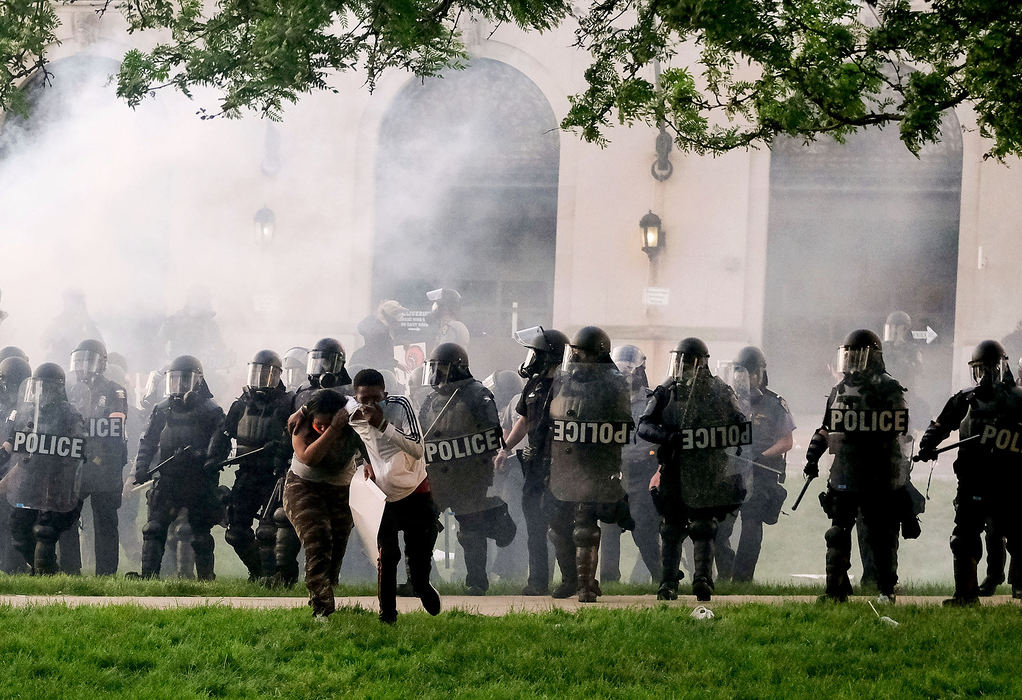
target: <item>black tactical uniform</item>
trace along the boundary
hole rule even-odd
[[[1022,479],[1022,394],[1008,370],[1004,350],[997,341],[987,340],[977,346],[970,363],[977,386],[957,393],[949,399],[937,419],[931,423],[920,442],[919,458],[925,460],[935,459],[936,446],[957,428],[960,440],[970,440],[959,447],[954,469],[958,482],[955,523],[950,542],[954,563],[955,594],[945,604],[962,605],[978,603],[977,565],[982,553],[981,536],[986,520],[991,519],[1007,539],[1007,548],[1013,559],[1022,554],[1022,521],[1017,512],[1017,496]],[[1013,597],[1022,597],[1022,588],[1012,581]]]
[[[71,368],[79,380],[69,391],[70,401],[85,419],[89,437],[89,454],[82,471],[80,495],[82,499],[89,498],[92,507],[95,551],[95,570],[97,575],[113,575],[117,569],[119,554],[118,510],[122,502],[123,469],[127,461],[126,420],[128,407],[126,389],[104,376],[107,363],[107,352],[103,342],[89,339],[81,342],[71,356]],[[63,533],[60,539],[60,565],[63,572],[76,575],[81,573],[81,552],[77,524]]]
[[[0,355],[5,355],[0,361],[0,422],[5,423],[18,406],[20,399],[23,394],[20,390],[24,381],[31,377],[32,370],[25,356],[19,349],[10,346],[0,351]],[[0,499],[0,568],[4,573],[13,574],[24,570],[24,564],[20,561],[21,557],[11,546],[9,534],[12,508],[6,499]]]
[[[858,330],[849,335],[841,349],[838,365],[845,378],[831,391],[827,403],[823,426],[814,434],[807,452],[806,476],[818,474],[818,460],[828,447],[834,458],[829,474],[827,491],[821,495],[821,503],[833,524],[826,534],[826,598],[845,601],[852,591],[848,573],[850,566],[851,532],[859,512],[868,529],[868,536],[875,562],[878,588],[882,597],[893,601],[897,582],[897,553],[899,530],[904,520],[906,536],[916,523],[908,490],[910,438],[905,435],[908,429],[908,412],[904,396],[906,390],[885,371],[880,338],[869,330]]]
[[[523,424],[529,446],[516,452],[523,473],[522,508],[526,528],[529,563],[528,583],[523,590],[523,595],[545,595],[549,592],[550,570],[548,535],[553,498],[549,490],[550,461],[549,420],[549,409],[554,378],[561,364],[568,339],[562,332],[537,326],[515,332],[515,340],[528,349],[526,359],[519,368],[519,375],[527,380],[515,409]]]
[[[423,430],[425,458],[434,502],[441,511],[450,507],[459,525],[457,536],[465,555],[466,584],[469,595],[482,595],[489,588],[486,570],[487,538],[494,539],[498,546],[507,546],[514,539],[516,528],[509,515],[506,503],[499,498],[488,494],[493,482],[493,458],[502,446],[502,432],[493,394],[470,375],[467,352],[454,343],[441,343],[431,353],[423,380],[433,388],[420,409],[419,423]]]
[[[13,451],[13,467],[5,479],[8,501],[14,508],[10,518],[11,545],[21,553],[36,575],[57,574],[56,545],[61,533],[76,523],[83,505],[79,497],[80,468],[87,452],[85,425],[81,416],[68,401],[65,393],[63,369],[53,363],[45,363],[37,367],[29,381],[24,400],[8,420],[7,440]],[[0,455],[6,462],[9,454],[4,449]]]
[[[776,524],[787,493],[781,484],[785,479],[785,454],[763,455],[786,436],[790,440],[795,425],[784,399],[767,388],[766,360],[759,348],[750,346],[740,350],[735,366],[748,377],[749,417],[752,423],[752,442],[747,451],[750,460],[751,476],[746,500],[740,508],[741,526],[738,546],[732,550],[730,539],[736,520],[735,516],[730,516],[721,523],[717,534],[716,559],[719,578],[743,582],[752,581],[760,553],[763,535],[763,524]]]
[[[610,358],[611,341],[603,330],[590,325],[580,330],[565,350],[565,362],[561,373],[555,380],[548,415],[551,464],[550,471],[550,489],[555,501],[550,533],[563,583],[554,596],[566,597],[577,590],[579,602],[594,602],[601,593],[597,580],[601,522],[616,523],[629,530],[634,528],[621,480],[622,447],[630,442],[634,429],[627,383]]]
[[[224,412],[214,401],[202,377],[201,364],[192,356],[181,356],[170,364],[166,373],[167,397],[154,408],[141,440],[135,463],[135,482],[141,484],[154,477],[154,484],[147,494],[148,511],[146,524],[143,529],[142,576],[147,578],[158,577],[165,547],[168,529],[182,508],[187,508],[197,576],[200,580],[212,580],[214,576],[214,543],[210,528],[221,520],[222,506],[218,494],[218,474],[205,469],[206,451],[213,435],[224,419]],[[155,461],[163,466],[153,475],[149,470]]]
[[[275,569],[276,526],[267,504],[278,480],[285,475],[293,450],[286,428],[287,420],[292,411],[292,396],[285,389],[281,379],[281,360],[273,351],[263,350],[256,354],[249,366],[249,378],[242,395],[231,406],[220,429],[215,433],[209,446],[207,470],[218,471],[230,452],[232,439],[237,442],[237,448],[232,462],[239,466],[228,503],[225,540],[233,547],[248,570],[250,581],[271,575]],[[251,525],[257,516],[262,516],[255,531]]]
[[[649,491],[649,483],[659,467],[654,446],[635,435],[622,449],[622,465],[623,485],[627,493],[630,513],[635,522],[632,537],[641,557],[633,571],[633,580],[641,580],[640,570],[645,567],[653,581],[659,582],[661,575],[660,565],[661,555],[658,527],[659,519]],[[635,345],[626,345],[613,349],[612,358],[629,385],[633,421],[638,424],[648,402],[649,390],[645,369],[646,356]],[[617,581],[621,580],[620,555],[621,528],[616,525],[607,525],[601,528],[600,577],[601,582]]]
[[[688,338],[681,341],[672,355],[670,378],[654,390],[639,425],[639,437],[659,445],[660,472],[658,501],[661,514],[662,558],[662,576],[658,599],[677,599],[681,543],[687,535],[693,542],[693,592],[701,602],[709,600],[713,590],[712,572],[716,532],[719,522],[739,507],[746,495],[745,475],[748,469],[740,467],[733,454],[750,441],[751,429],[731,387],[710,373],[707,363],[709,354],[705,343],[697,338]]]

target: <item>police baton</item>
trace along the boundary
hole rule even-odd
[[[976,435],[966,438],[957,442],[935,450],[933,452],[934,456],[950,450],[955,449],[966,443],[973,441],[981,437],[980,435]],[[912,457],[912,462],[917,462],[921,461],[918,454]]]
[[[230,458],[219,463],[217,466],[221,469],[227,466],[237,464],[258,454],[268,449],[272,446],[276,446],[276,443],[268,443],[262,447],[240,455]]]
[[[737,455],[734,456],[738,459],[744,461],[768,471],[781,475],[783,475],[785,472],[779,469],[772,467],[766,465]]]
[[[810,477],[806,479],[803,487],[800,492],[797,498],[792,506],[792,513],[797,509],[806,493],[811,483],[815,477]]]
[[[282,493],[284,482],[284,477],[281,477],[276,483],[272,492],[268,500],[260,512],[257,512],[256,517],[260,521],[266,519],[268,514],[271,518],[277,507],[277,503],[282,500]]]
[[[152,475],[158,472],[159,470],[185,453],[191,450],[190,444],[174,454],[151,469],[147,471],[147,475]],[[140,490],[153,483],[154,479],[151,478],[145,482],[136,486],[132,490],[133,492]]]

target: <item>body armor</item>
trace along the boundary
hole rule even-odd
[[[840,382],[831,394],[825,419],[829,452],[834,455],[827,486],[837,491],[855,492],[892,490],[903,487],[908,483],[911,462],[912,442],[906,434],[908,427],[908,412],[904,398],[904,390],[899,383],[887,375],[854,384]]]
[[[230,452],[232,437],[237,443],[235,457],[241,457],[248,453],[261,448],[271,441],[276,443],[275,448],[264,451],[250,459],[239,462],[239,469],[246,471],[254,471],[267,474],[282,471],[290,458],[291,446],[285,435],[287,420],[291,412],[292,396],[281,389],[265,394],[253,392],[246,389],[244,394],[234,403],[228,413],[222,430],[217,432],[210,444],[210,458],[218,462],[225,460]]]
[[[560,501],[617,503],[625,499],[621,481],[622,448],[631,442],[634,425],[631,414],[628,387],[623,377],[612,364],[578,365],[563,374],[555,381],[549,412],[549,429],[551,464],[550,492]]]

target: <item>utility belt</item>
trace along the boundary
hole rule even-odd
[[[526,480],[542,480],[549,477],[551,460],[549,456],[544,454],[539,450],[530,445],[524,449],[518,450],[515,453],[520,463],[523,475]]]

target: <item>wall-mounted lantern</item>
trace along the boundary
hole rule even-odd
[[[639,222],[642,240],[642,250],[649,256],[651,263],[664,246],[664,234],[661,219],[651,211],[641,218]]]
[[[256,228],[256,236],[259,243],[267,244],[272,243],[275,233],[275,215],[273,211],[267,207],[263,207],[255,213],[253,220]]]

